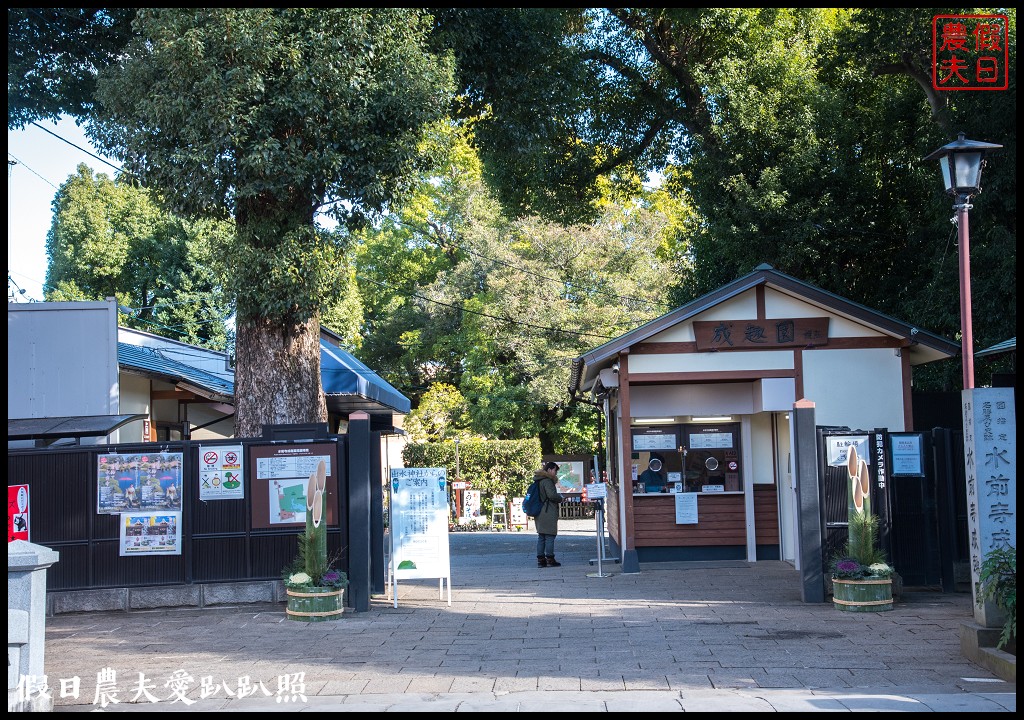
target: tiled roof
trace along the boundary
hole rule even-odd
[[[220,399],[232,398],[234,391],[234,382],[166,357],[158,349],[118,342],[118,362],[121,367],[135,370],[148,374],[162,377],[171,382],[185,382]]]

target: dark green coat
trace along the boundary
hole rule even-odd
[[[540,514],[535,519],[535,526],[538,534],[557,535],[559,514],[558,504],[563,500],[557,491],[554,480],[542,472],[536,472],[534,478],[540,481],[540,497],[544,504]]]

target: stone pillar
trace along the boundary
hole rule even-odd
[[[53,704],[52,691],[46,686],[44,664],[46,602],[46,569],[59,560],[59,554],[51,549],[22,540],[16,540],[8,543],[8,712],[52,712]]]
[[[820,499],[820,485],[818,473],[817,435],[815,421],[815,403],[802,399],[794,403],[791,423],[792,443],[794,450],[793,467],[796,481],[799,567],[801,574],[801,589],[802,601],[806,603],[822,603],[826,601],[823,561]]]
[[[1016,548],[1016,442],[1015,397],[1013,388],[977,388],[962,390],[969,549],[975,622],[983,628],[1002,627],[1006,616],[992,601],[979,603],[979,576],[982,564],[990,552],[1005,546]]]

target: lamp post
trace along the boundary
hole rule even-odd
[[[972,207],[970,199],[981,192],[980,180],[986,152],[1002,148],[1002,145],[969,140],[965,139],[965,134],[960,132],[957,140],[940,148],[924,158],[926,160],[939,159],[946,191],[954,200],[955,220],[958,230],[963,378],[963,390],[974,389],[974,375],[971,301],[968,210]]]

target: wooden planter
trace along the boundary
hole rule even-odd
[[[891,578],[877,578],[857,580],[833,579],[833,602],[837,609],[848,612],[875,612],[892,610],[893,606]]]
[[[344,610],[343,603],[344,589],[340,589],[324,587],[305,587],[303,588],[286,588],[287,600],[286,613],[289,619],[306,622],[318,622],[341,619]]]

